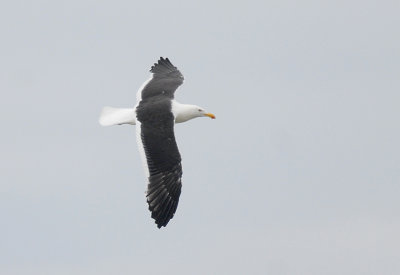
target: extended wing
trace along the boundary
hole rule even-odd
[[[174,123],[175,119],[172,109],[172,101],[175,91],[183,82],[183,77],[179,70],[167,59],[161,57],[150,70],[153,74],[151,79],[146,82],[138,93],[138,104],[136,108],[137,132],[139,150],[144,153],[142,159],[145,163],[146,174],[148,175],[147,201],[153,218],[159,228],[167,225],[170,219],[172,219],[177,208],[182,185],[181,181],[182,175],[181,157],[175,140],[174,131]]]
[[[181,180],[182,174],[181,157],[175,140],[174,131],[174,117],[171,111],[171,100],[162,98],[156,96],[150,99],[142,100],[136,109],[138,124],[137,131],[139,139],[139,145],[144,149],[146,165],[148,177],[147,200],[152,216],[159,228],[168,224],[169,220],[173,217],[178,205],[182,185]]]
[[[184,78],[180,71],[170,62],[168,58],[164,59],[161,56],[157,63],[152,66],[150,72],[154,73],[153,74],[152,79],[148,81],[141,91],[141,100],[151,97],[155,96],[160,95],[166,96],[170,98],[174,98],[174,93],[177,88],[183,83]]]

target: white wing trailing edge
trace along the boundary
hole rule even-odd
[[[103,108],[100,115],[99,120],[100,125],[105,126],[128,124],[135,125],[136,123],[136,116],[135,109],[127,108],[120,108],[108,107],[108,106]]]

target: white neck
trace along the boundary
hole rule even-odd
[[[175,117],[175,122],[178,123],[186,122],[187,121],[194,118],[199,117],[199,113],[197,112],[198,108],[198,106],[187,104],[182,104],[174,100],[172,102],[172,111]]]

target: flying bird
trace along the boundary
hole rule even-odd
[[[99,122],[102,126],[129,124],[136,126],[137,143],[147,178],[147,186],[146,197],[151,216],[155,221],[158,228],[165,227],[175,214],[178,204],[182,186],[182,173],[181,156],[176,143],[174,132],[174,124],[184,122],[199,117],[208,117],[214,119],[216,117],[199,106],[179,103],[174,99],[175,90],[183,83],[184,78],[180,71],[166,58],[161,57],[151,68],[151,78],[145,82],[137,92],[137,100],[135,108],[122,108],[104,107],[100,115]]]

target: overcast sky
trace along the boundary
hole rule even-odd
[[[184,274],[400,274],[400,77],[399,1],[199,1],[195,4],[188,1],[5,1],[0,3],[1,172],[0,177],[0,273],[10,275],[32,275]],[[177,101],[199,105],[218,116],[216,120],[201,118],[176,126],[176,135],[183,161],[183,191],[177,212],[166,228],[158,229],[151,218],[145,200],[145,176],[136,145],[134,126],[100,127],[97,121],[102,106],[134,107],[136,91],[149,76],[149,68],[160,56],[169,57],[185,76],[185,82],[176,93]]]

